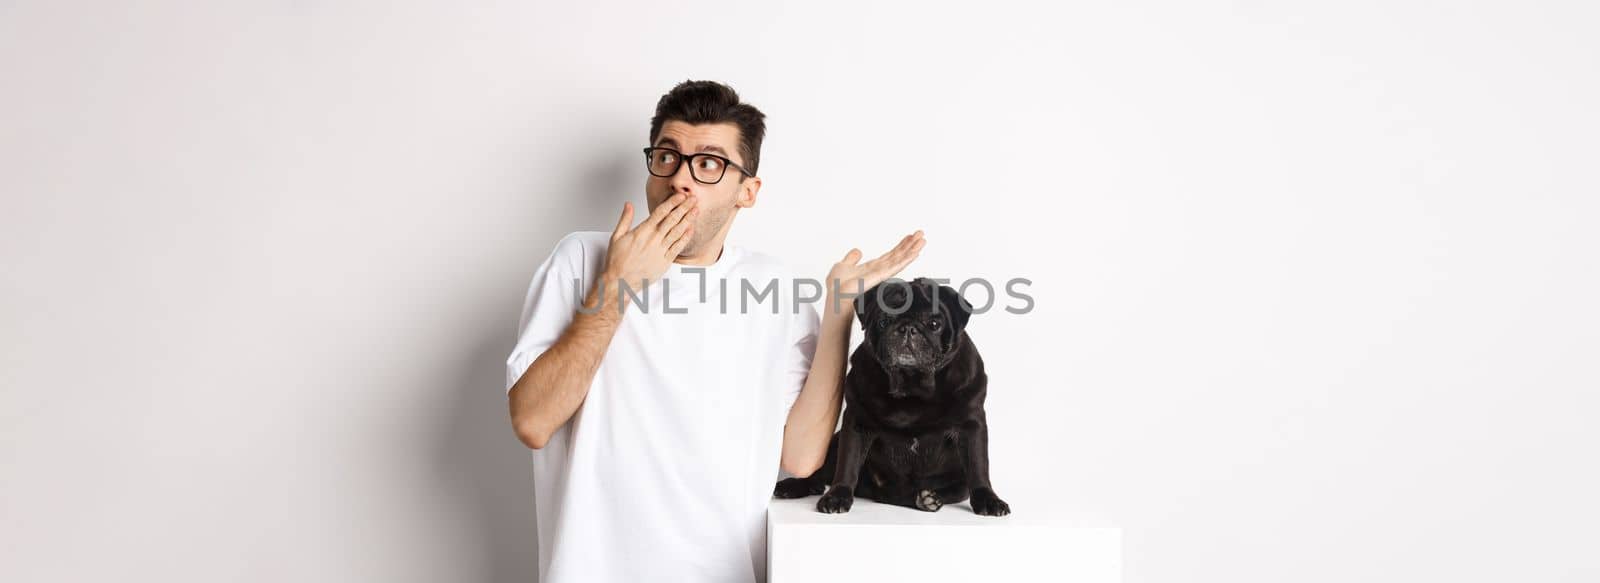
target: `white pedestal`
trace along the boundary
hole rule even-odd
[[[825,515],[814,509],[818,496],[792,500],[772,499],[768,512],[768,583],[832,583],[902,581],[910,583],[983,583],[1026,582],[1121,583],[1121,529],[1087,526],[1037,512],[1039,507],[1011,501],[1014,513],[1000,518],[974,515],[967,501],[947,506],[933,513],[856,498],[850,513]]]

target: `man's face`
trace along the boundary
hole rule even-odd
[[[674,176],[662,177],[647,174],[646,193],[649,210],[654,211],[664,200],[679,192],[687,193],[698,201],[699,215],[695,220],[693,237],[680,254],[689,255],[700,253],[707,242],[719,241],[730,224],[737,209],[753,206],[760,183],[759,178],[751,177],[740,180],[744,175],[736,168],[728,167],[722,179],[715,184],[706,184],[693,179],[688,161],[684,159]],[[730,123],[692,125],[682,121],[670,120],[664,123],[653,146],[677,149],[686,156],[704,152],[723,156],[744,168],[746,162],[739,153],[740,133],[737,125]]]

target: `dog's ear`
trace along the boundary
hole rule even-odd
[[[940,284],[935,290],[942,310],[946,310],[949,315],[952,333],[957,333],[964,329],[973,311],[973,306],[959,294],[956,289]]]
[[[878,310],[878,301],[877,296],[882,287],[881,283],[866,290],[855,299],[854,309],[863,331],[870,332],[870,325]]]

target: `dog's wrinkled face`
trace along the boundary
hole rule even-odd
[[[925,278],[918,278],[910,282],[890,280],[873,287],[856,299],[856,312],[864,331],[864,344],[869,347],[871,354],[887,369],[913,369],[932,371],[948,363],[956,341],[971,315],[972,306],[954,289]]]

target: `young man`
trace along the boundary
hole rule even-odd
[[[861,252],[852,248],[825,277],[820,321],[812,303],[796,304],[794,278],[786,265],[770,256],[724,241],[739,210],[754,206],[761,183],[757,173],[765,116],[722,83],[694,81],[681,83],[659,100],[645,151],[648,216],[633,226],[633,206],[625,202],[614,232],[575,232],[567,235],[534,274],[522,314],[518,341],[507,361],[509,408],[516,434],[533,452],[541,583],[595,583],[652,581],[749,582],[765,580],[765,511],[778,469],[806,477],[820,466],[839,415],[855,294],[896,274],[918,255],[925,242],[917,230],[880,258],[860,264]],[[618,293],[620,285],[639,295],[643,304]]]

